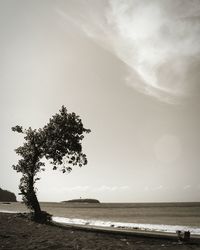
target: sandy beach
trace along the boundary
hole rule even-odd
[[[38,224],[23,217],[18,214],[14,214],[0,213],[0,249],[8,250],[37,249],[58,249],[62,250],[75,249],[83,249],[87,250],[98,249],[114,250],[121,249],[132,249],[136,250],[149,249],[153,249],[157,250],[164,249],[184,249],[182,250],[191,249],[200,249],[200,243],[196,243],[192,242],[187,244],[180,244],[177,240],[157,239],[134,236],[114,235],[107,233],[87,232],[83,230],[79,230],[74,228],[64,228],[51,225]]]

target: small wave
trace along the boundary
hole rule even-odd
[[[5,210],[0,209],[0,212],[3,213],[20,213],[20,211],[17,211]]]
[[[53,215],[53,221],[60,223],[69,224],[84,225],[102,227],[106,227],[119,228],[137,230],[135,229],[146,231],[153,231],[171,233],[176,233],[177,230],[188,231],[190,231],[191,234],[200,235],[200,229],[199,227],[195,227],[176,225],[172,225],[154,224],[150,224],[132,223],[128,223],[116,222],[108,221],[92,220],[88,220],[72,218],[58,217],[54,217]]]

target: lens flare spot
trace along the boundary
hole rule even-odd
[[[177,136],[171,135],[163,135],[163,136],[159,138],[155,145],[154,149],[157,160],[164,163],[171,163],[175,161],[180,157],[181,153],[181,144]]]

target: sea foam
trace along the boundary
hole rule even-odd
[[[5,210],[0,209],[0,212],[3,213],[19,213],[19,211]]]
[[[55,217],[53,215],[53,221],[60,223],[73,225],[82,225],[100,227],[104,227],[121,228],[125,229],[134,230],[153,231],[159,232],[174,233],[178,230],[186,231],[190,231],[191,234],[196,235],[200,235],[200,228],[198,227],[194,227],[177,225],[173,225],[155,224],[150,224],[132,223],[114,222],[110,221],[92,220],[79,219],[75,218]]]

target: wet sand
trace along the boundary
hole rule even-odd
[[[0,213],[0,249],[8,250],[39,249],[65,250],[72,249],[94,250],[103,249],[107,250],[130,249],[138,250],[147,249],[155,249],[153,250],[167,249],[174,250],[179,249],[186,250],[193,249],[195,250],[200,249],[200,243],[193,242],[186,244],[181,244],[176,240],[158,239],[135,236],[126,236],[118,234],[114,234],[97,232],[90,232],[70,227],[64,228],[51,225],[38,224],[23,217],[18,214],[12,214]]]

